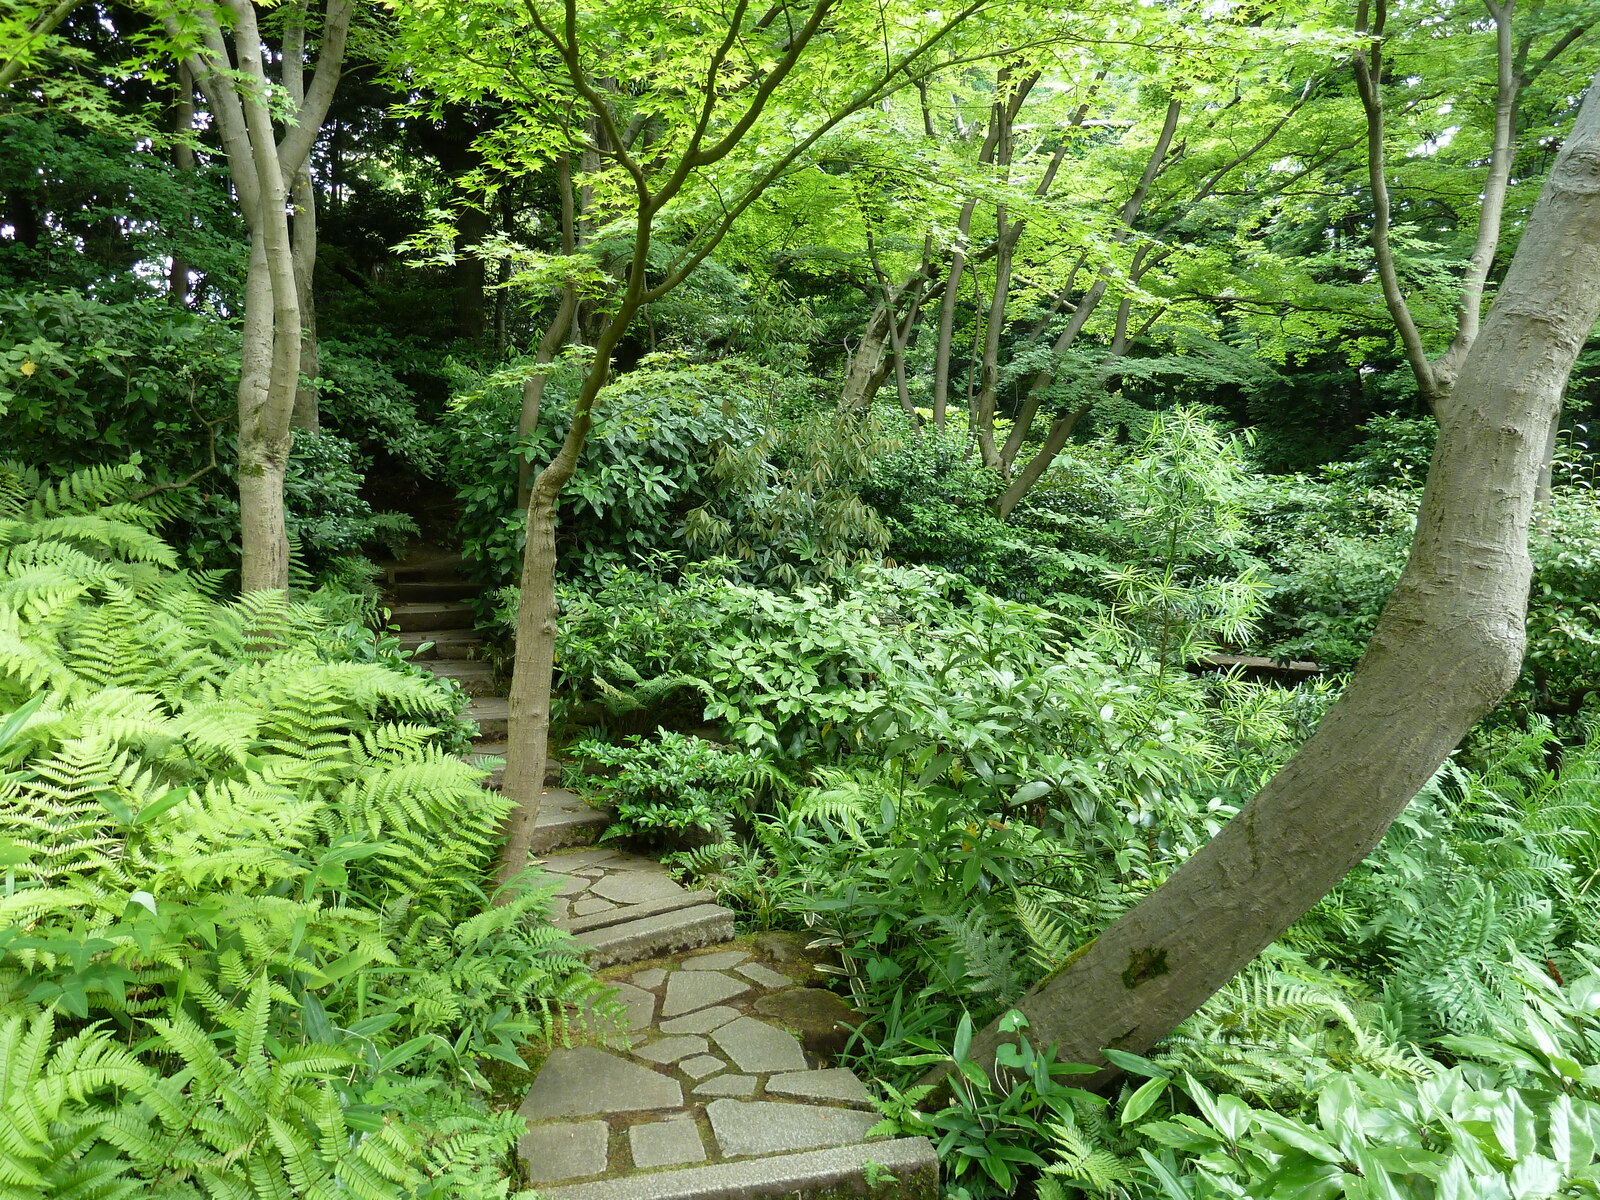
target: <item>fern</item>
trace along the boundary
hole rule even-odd
[[[0,1199],[55,1195],[114,1200],[151,1192],[178,1200],[500,1195],[499,1162],[516,1135],[510,1121],[486,1116],[464,1088],[482,1082],[482,1057],[518,1058],[523,1040],[609,1030],[609,1012],[565,935],[548,924],[549,892],[531,887],[498,907],[484,893],[506,803],[439,743],[457,728],[461,697],[427,674],[374,662],[370,634],[348,623],[341,602],[256,595],[221,604],[215,578],[178,573],[152,532],[159,515],[123,500],[138,474],[113,467],[47,485],[25,470],[0,463],[0,852],[8,874],[0,908]]]

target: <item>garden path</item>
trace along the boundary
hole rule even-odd
[[[735,940],[733,915],[708,892],[685,889],[654,859],[595,844],[609,819],[569,791],[552,786],[544,795],[535,848],[544,869],[558,884],[554,922],[575,936],[623,1013],[615,1028],[601,1019],[590,1042],[554,1048],[539,1067],[520,1112],[529,1125],[518,1147],[527,1182],[550,1200],[739,1200],[765,1198],[931,1200],[938,1195],[938,1159],[927,1139],[871,1137],[878,1120],[864,1084],[831,1060],[860,1017],[824,986],[817,955],[796,935],[764,934]],[[421,547],[390,569],[391,618],[420,665],[461,685],[473,698],[466,715],[480,724],[474,755],[493,760],[505,750],[507,708],[491,666],[472,657],[481,647],[470,602],[481,588],[465,579],[458,555]],[[498,787],[498,770],[484,784]]]

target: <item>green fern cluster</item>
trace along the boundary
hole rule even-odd
[[[184,1200],[505,1195],[503,1158],[517,1131],[472,1098],[484,1056],[522,1064],[515,1048],[530,1035],[556,1033],[568,1008],[593,1007],[595,989],[565,938],[546,923],[549,891],[529,886],[498,906],[482,890],[507,805],[439,741],[456,722],[461,697],[433,678],[380,665],[318,602],[262,593],[223,603],[212,580],[176,571],[174,556],[155,534],[161,513],[124,499],[138,480],[132,468],[93,469],[48,486],[25,468],[0,464],[0,1016],[0,1200],[107,1200],[147,1193]]]

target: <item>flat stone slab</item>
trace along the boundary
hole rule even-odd
[[[796,1039],[787,1032],[750,1017],[742,1017],[715,1030],[711,1036],[718,1046],[741,1071],[755,1073],[803,1071],[808,1067],[802,1048]]]
[[[746,1098],[753,1097],[757,1081],[754,1076],[738,1074],[724,1074],[702,1083],[693,1089],[694,1094],[721,1097]]]
[[[679,965],[680,970],[724,970],[743,962],[750,957],[747,953],[739,951],[725,951],[716,953],[697,955],[684,959]]]
[[[607,1051],[592,1047],[560,1048],[550,1053],[519,1113],[530,1120],[594,1116],[644,1110],[678,1108],[683,1102],[681,1086],[669,1077]]]
[[[634,1049],[635,1056],[660,1064],[669,1064],[692,1056],[705,1055],[709,1048],[706,1038],[697,1036],[667,1037]]]
[[[727,1099],[716,1099],[705,1107],[721,1152],[728,1157],[744,1157],[851,1144],[865,1141],[868,1132],[882,1120],[877,1115],[845,1109],[809,1105]]]
[[[617,870],[589,883],[588,890],[594,895],[620,905],[631,905],[685,895],[688,891],[668,877],[640,871]]]
[[[737,1009],[719,1005],[661,1022],[658,1027],[662,1032],[672,1034],[686,1033],[705,1034],[738,1018],[740,1014]]]
[[[630,977],[629,982],[641,988],[657,988],[666,980],[666,972],[659,968],[652,968],[640,972]]]
[[[725,1069],[727,1064],[721,1059],[711,1054],[703,1054],[684,1060],[678,1064],[678,1069],[691,1078],[697,1080]]]
[[[674,972],[668,980],[662,1010],[662,1017],[670,1018],[710,1006],[743,994],[749,990],[749,984],[742,980],[737,980],[719,972],[696,971],[692,972]]]
[[[773,970],[759,963],[750,963],[736,968],[739,974],[766,988],[773,989],[791,986],[794,981],[788,976]]]
[[[938,1160],[931,1143],[925,1138],[907,1138],[622,1177],[540,1190],[545,1200],[766,1200],[778,1197],[859,1197],[863,1200],[936,1200],[939,1193]],[[867,1182],[868,1164],[876,1165],[878,1184]]]
[[[624,1010],[623,1027],[630,1032],[648,1028],[655,1015],[656,998],[651,992],[623,983],[610,983],[607,989],[615,993],[611,998],[622,1005]]]
[[[630,1148],[634,1166],[641,1169],[704,1162],[707,1156],[698,1130],[690,1116],[682,1117],[633,1126],[629,1131]]]
[[[603,1120],[580,1122],[562,1122],[531,1126],[518,1142],[518,1153],[525,1165],[529,1181],[536,1185],[604,1174],[607,1169],[607,1149],[609,1129]]]
[[[849,1069],[831,1068],[773,1075],[768,1079],[765,1090],[766,1095],[843,1103],[865,1108],[873,1107],[872,1097],[863,1083]]]

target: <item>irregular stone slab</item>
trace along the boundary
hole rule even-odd
[[[632,1126],[628,1132],[634,1166],[640,1169],[703,1162],[707,1156],[699,1132],[691,1117],[683,1116],[678,1118]]]
[[[697,972],[675,972],[668,979],[661,1014],[666,1018],[678,1016],[741,995],[749,990],[749,984],[717,972],[701,971]]]
[[[690,1033],[705,1034],[735,1019],[740,1015],[737,1010],[726,1006],[714,1006],[679,1017],[661,1022],[658,1027],[662,1032],[670,1034]]]
[[[820,988],[794,988],[762,996],[753,1007],[761,1015],[773,1018],[774,1022],[797,1033],[808,1051],[823,1057],[834,1057],[842,1053],[855,1030],[867,1022],[867,1018],[834,993]]]
[[[555,923],[576,933],[579,925],[590,921],[617,922],[578,936],[580,945],[588,948],[587,959],[592,968],[651,958],[666,953],[729,940],[734,934],[734,917],[731,911],[715,904],[701,904],[690,908],[677,909],[641,919],[626,919],[633,911],[628,909]],[[692,977],[708,973],[685,973]]]
[[[880,1120],[877,1115],[845,1109],[820,1107],[812,1105],[718,1099],[707,1104],[706,1111],[721,1152],[728,1157],[745,1157],[860,1143]]]
[[[595,894],[623,905],[636,904],[685,894],[686,890],[663,873],[653,874],[640,871],[623,871],[614,873],[608,872],[605,876],[591,885],[590,890]]]
[[[574,933],[584,932],[647,916],[672,912],[704,904],[714,904],[715,896],[709,891],[693,891],[649,902],[620,908],[609,914],[599,914],[575,919],[563,927]]]
[[[608,911],[618,907],[610,901],[591,896],[576,902],[572,905],[572,911],[575,915],[585,916]]]
[[[698,1080],[719,1071],[725,1070],[727,1065],[722,1059],[710,1054],[703,1054],[678,1063],[678,1069],[693,1079]]]
[[[570,1117],[587,1117],[640,1110],[674,1108],[682,1105],[682,1092],[677,1082],[661,1074],[608,1052],[592,1047],[554,1049],[535,1079],[529,1094],[518,1111],[529,1120]]]
[[[683,960],[679,965],[680,969],[689,970],[723,970],[733,967],[749,958],[749,954],[739,951],[724,951],[715,953],[700,955]]]
[[[703,1166],[569,1185],[540,1191],[547,1200],[766,1200],[770,1198],[859,1197],[868,1200],[935,1200],[939,1193],[938,1160],[931,1143],[925,1138],[908,1138]],[[892,1176],[895,1182],[867,1183],[868,1163],[882,1169],[873,1177]]]
[[[666,972],[659,968],[651,968],[629,977],[629,982],[641,988],[652,989],[659,987],[666,977]]]
[[[669,1064],[692,1055],[705,1055],[709,1048],[705,1038],[696,1036],[667,1037],[634,1050],[636,1056],[661,1064]]]
[[[757,1080],[753,1076],[738,1074],[724,1074],[700,1084],[693,1089],[694,1094],[740,1098],[747,1098],[753,1096]]]
[[[630,1031],[644,1029],[651,1024],[655,1011],[655,998],[653,994],[624,983],[613,983],[606,986],[614,994],[611,998],[624,1005],[623,1029]],[[593,1005],[586,1005],[586,1011],[592,1011]]]
[[[564,789],[551,788],[543,794],[532,846],[534,852],[543,854],[566,847],[592,844],[610,823],[612,815],[609,811],[590,807],[573,793]]]
[[[526,1167],[529,1181],[536,1185],[603,1174],[607,1169],[608,1126],[602,1121],[562,1122],[532,1126],[518,1141],[518,1152]]]
[[[793,984],[793,980],[788,976],[775,971],[758,962],[743,965],[736,968],[738,973],[764,987],[772,989],[787,987]]]
[[[572,896],[585,891],[590,887],[590,881],[582,877],[562,874],[554,872],[547,868],[547,876],[550,881],[556,884],[556,896]]]
[[[776,1075],[769,1078],[765,1089],[768,1096],[788,1096],[811,1100],[840,1102],[866,1108],[873,1107],[872,1097],[864,1085],[852,1071],[841,1068],[801,1071]]]
[[[740,1070],[753,1073],[804,1071],[807,1065],[801,1045],[789,1033],[750,1017],[742,1017],[715,1030],[711,1035],[717,1044],[732,1060]],[[806,1147],[794,1146],[789,1149],[800,1149]]]

